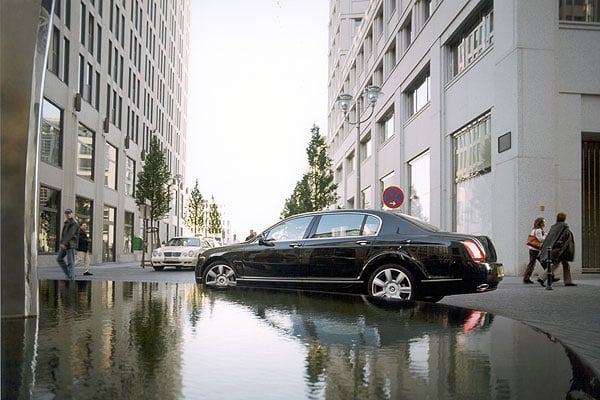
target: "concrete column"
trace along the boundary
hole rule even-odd
[[[36,234],[38,212],[36,199],[38,190],[37,175],[39,116],[52,14],[53,0],[0,0],[0,130],[1,134],[0,151],[1,174],[0,187],[1,219],[0,248],[1,280],[1,318],[34,316],[38,313],[37,256]]]

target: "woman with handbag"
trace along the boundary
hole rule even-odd
[[[537,261],[539,261],[540,250],[542,246],[542,244],[546,237],[546,233],[544,232],[545,222],[544,218],[540,217],[535,219],[531,232],[528,237],[527,244],[529,252],[529,262],[526,268],[523,278],[523,284],[534,284],[534,282],[530,279]],[[543,264],[539,263],[544,269]]]

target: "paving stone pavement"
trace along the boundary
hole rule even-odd
[[[555,283],[551,292],[538,284],[524,285],[521,277],[505,277],[497,290],[485,293],[449,296],[441,300],[440,304],[463,307],[492,313],[520,321],[545,332],[554,338],[559,340],[576,353],[600,376],[600,274],[573,274],[573,281],[579,285],[575,287],[565,287],[562,281]],[[160,272],[154,271],[151,267],[141,268],[138,261],[128,263],[111,263],[91,266],[92,276],[82,276],[82,268],[76,268],[77,280],[95,280],[194,283],[194,274],[189,270],[166,269]],[[66,279],[58,266],[54,267],[38,267],[38,279]]]

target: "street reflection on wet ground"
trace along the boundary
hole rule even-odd
[[[2,320],[2,398],[65,399],[147,398],[158,399],[399,399],[532,399],[599,398],[598,378],[572,353],[547,335],[521,323],[481,312],[426,303],[386,302],[366,297],[303,292],[238,289],[226,291],[203,290],[201,285],[176,283],[73,281],[40,281],[40,311],[34,331],[35,340],[27,340],[28,330],[17,327],[24,322]],[[25,365],[26,356],[9,356],[15,345],[22,348],[31,365]]]

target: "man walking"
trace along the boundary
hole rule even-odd
[[[84,268],[84,272],[83,275],[88,276],[94,275],[89,271],[89,255],[88,257],[89,245],[90,239],[87,232],[87,223],[81,223],[80,227],[78,239],[77,256],[77,266],[82,264]]]
[[[58,263],[69,280],[73,281],[75,278],[74,264],[75,260],[75,251],[78,245],[78,238],[79,226],[73,217],[73,211],[70,209],[65,209],[65,216],[66,218],[63,224],[59,249],[57,260]],[[67,258],[67,263],[64,262],[65,255]]]

